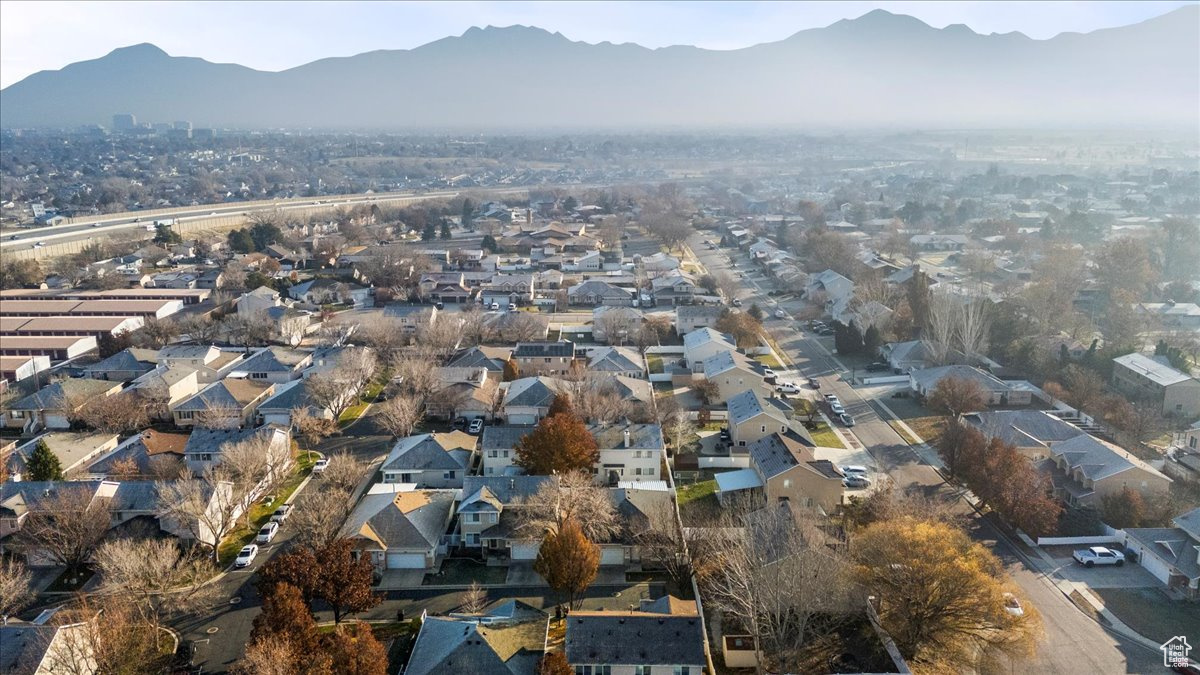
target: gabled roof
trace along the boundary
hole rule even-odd
[[[1128,538],[1136,541],[1190,580],[1200,579],[1200,565],[1197,553],[1197,540],[1185,529],[1177,528],[1125,528],[1125,533]]]
[[[573,611],[567,619],[565,649],[568,662],[573,664],[648,665],[686,665],[702,669],[706,662],[704,650],[705,640],[698,616],[683,616],[621,612],[595,612]]]
[[[343,529],[343,534],[370,540],[383,549],[419,549],[426,550],[436,546],[444,532],[454,501],[453,491],[418,490],[407,492],[368,494],[364,496],[349,517]]]
[[[291,373],[301,364],[307,361],[311,357],[310,353],[276,346],[267,347],[252,355],[237,366],[236,370],[250,373],[266,372]]]
[[[519,358],[565,357],[575,357],[575,344],[569,341],[559,341],[555,342],[518,342],[512,356]]]
[[[385,471],[463,470],[469,466],[475,443],[474,437],[456,432],[447,434],[423,434],[399,439],[380,468]],[[469,446],[463,442],[469,438]]]
[[[6,406],[10,410],[56,410],[63,404],[64,398],[69,399],[77,398],[81,401],[107,394],[108,392],[121,386],[119,382],[81,378],[68,378],[50,384],[38,391]]]
[[[464,675],[468,673],[486,673],[490,675],[535,675],[538,661],[542,658],[546,631],[545,615],[524,621],[485,622],[474,618],[427,617],[423,622],[404,672],[408,675]]]
[[[986,392],[1006,391],[1012,388],[1009,384],[975,367],[964,365],[947,365],[913,371],[910,375],[915,382],[923,388],[931,390],[944,378],[951,377],[976,381]]]
[[[736,349],[736,345],[734,339],[730,336],[722,333],[710,327],[703,327],[686,334],[683,339],[685,353],[691,350],[710,344],[716,344],[724,346],[730,349]]]
[[[542,376],[517,379],[511,382],[505,396],[503,404],[506,407],[512,406],[519,407],[548,407],[557,393],[562,387],[562,383],[559,379]]]
[[[1079,469],[1087,477],[1094,481],[1099,481],[1134,468],[1138,468],[1162,477],[1166,481],[1170,480],[1147,463],[1118,447],[1095,438],[1086,434],[1070,439],[1050,446],[1051,456],[1064,458],[1071,470]]]
[[[175,408],[175,410],[190,411],[201,411],[228,406],[241,410],[251,403],[269,389],[273,385],[246,379],[228,378],[211,384]]]
[[[308,379],[301,379],[291,382],[285,383],[277,387],[274,394],[260,404],[259,410],[292,410],[300,407],[317,408],[316,404],[311,401],[307,389]]]
[[[728,398],[727,405],[730,424],[738,425],[759,415],[765,413],[775,416],[774,412],[764,406],[758,394],[752,390],[747,390]],[[779,421],[785,421],[781,416]]]
[[[803,466],[822,477],[839,481],[843,476],[829,460],[817,460],[810,449],[801,442],[785,435],[775,433],[764,437],[750,444],[747,449],[752,463],[756,466],[765,478],[769,479],[798,466]]]
[[[664,449],[664,443],[662,430],[659,424],[639,424],[626,421],[615,424],[590,424],[588,429],[596,440],[599,450],[626,448],[625,440],[627,432],[629,439],[628,448],[633,449]]]
[[[706,379],[711,379],[727,371],[740,368],[754,372],[758,374],[753,360],[746,356],[731,350],[723,350],[705,359],[703,372]]]
[[[1051,444],[1064,441],[1085,434],[1082,430],[1069,423],[1043,411],[1025,410],[1013,410],[1011,411],[988,411],[971,413],[964,416],[964,421],[977,429],[989,438],[998,438],[1018,448],[1047,447]]]
[[[507,348],[477,346],[459,352],[452,357],[446,367],[463,367],[468,368],[483,367],[493,372],[503,371],[504,362],[511,356],[512,348]]]
[[[509,449],[514,448],[518,441],[525,436],[533,432],[534,427],[528,426],[518,426],[497,425],[493,426],[485,426],[481,439],[481,449],[485,451],[492,449]]]
[[[488,495],[501,504],[510,504],[533,495],[543,484],[558,480],[553,476],[468,476],[464,478],[462,492],[464,505],[476,498],[478,493],[486,488]]]
[[[645,367],[641,355],[635,350],[623,347],[606,347],[592,350],[588,366],[590,370],[601,372],[617,372],[644,371]]]
[[[1172,522],[1177,527],[1185,531],[1195,540],[1200,541],[1200,508],[1196,508],[1174,518]]]
[[[127,348],[97,363],[90,365],[83,369],[85,373],[117,371],[147,372],[154,369],[157,359],[157,352],[153,350]]]

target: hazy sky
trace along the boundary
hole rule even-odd
[[[472,25],[535,25],[586,42],[634,42],[651,48],[683,43],[714,49],[729,49],[782,39],[802,29],[824,26],[843,18],[853,18],[876,8],[912,15],[938,28],[960,22],[981,33],[1019,31],[1040,40],[1067,31],[1083,32],[1135,23],[1161,14],[1194,1],[1078,2],[448,2],[58,2],[3,0],[0,4],[0,86],[7,86],[39,70],[56,69],[77,61],[100,57],[117,47],[151,41],[172,55],[201,57],[214,62],[230,62],[264,70],[281,70],[328,56],[347,56],[373,50],[411,48],[450,35],[459,35]]]

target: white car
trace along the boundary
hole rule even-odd
[[[1094,546],[1086,549],[1076,550],[1073,554],[1073,558],[1078,562],[1089,568],[1098,565],[1107,565],[1122,566],[1125,561],[1124,555],[1121,551],[1115,550],[1100,546]]]
[[[764,366],[763,369],[764,375],[768,377],[774,377],[778,375],[772,368]]]
[[[800,392],[799,388],[793,384],[786,383],[779,385],[776,389],[777,392],[788,394],[796,394]]]
[[[1024,611],[1019,600],[1011,593],[1007,592],[1003,594],[1004,602],[1004,611],[1011,616],[1016,617],[1023,616]]]
[[[284,523],[290,516],[292,508],[292,504],[283,504],[277,508],[270,518],[271,521],[280,524]]]
[[[481,433],[485,422],[481,418],[477,418],[472,420],[468,428],[468,433],[472,435],[477,435]]]
[[[329,464],[329,458],[321,458],[316,461],[312,469],[312,473],[315,474],[323,473],[327,468]]]
[[[279,529],[279,522],[269,522],[261,527],[256,537],[256,543],[261,544],[266,544],[271,542],[276,535]]]
[[[845,410],[840,403],[835,402],[830,404],[830,409],[836,416],[840,416],[845,414]]]
[[[781,309],[777,309],[774,313],[775,318],[777,318],[782,319],[787,317],[786,313]]]
[[[862,474],[848,474],[843,479],[843,485],[848,488],[859,489],[870,487],[872,481]]]
[[[866,475],[869,472],[867,467],[859,465],[844,465],[839,467],[842,473],[847,475],[852,474]]]
[[[514,303],[509,303],[507,307],[508,311],[514,311],[517,309],[517,305]]]
[[[500,309],[500,307],[499,303],[495,302],[494,302],[490,304],[489,309],[494,311]]]
[[[255,558],[259,550],[257,545],[251,544],[241,549],[235,561],[235,568],[243,568],[249,566]]]

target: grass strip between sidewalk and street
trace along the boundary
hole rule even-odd
[[[813,441],[817,446],[822,447],[837,448],[844,449],[845,446],[841,439],[829,425],[823,422],[816,422],[816,428],[808,431]]]
[[[242,547],[252,542],[258,531],[280,505],[288,503],[297,488],[309,474],[317,458],[313,453],[303,452],[298,454],[294,472],[275,493],[276,499],[269,505],[263,504],[260,498],[250,507],[249,526],[242,525],[228,534],[218,547],[218,554],[221,568],[227,567],[236,557]]]

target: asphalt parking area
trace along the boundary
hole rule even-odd
[[[1087,568],[1068,556],[1053,556],[1057,571],[1065,579],[1085,585],[1090,588],[1149,588],[1161,586],[1160,582],[1142,567],[1136,564],[1128,562],[1121,566],[1100,566]]]

